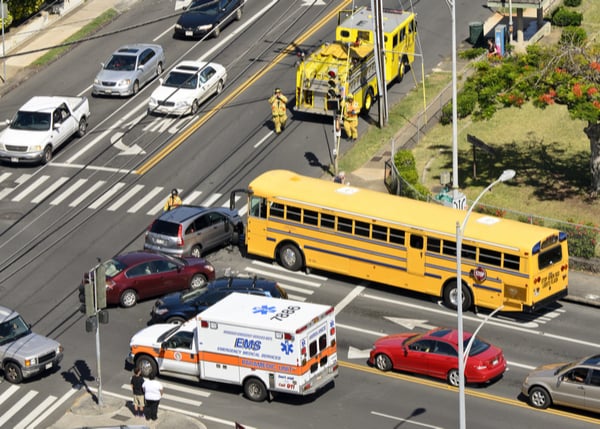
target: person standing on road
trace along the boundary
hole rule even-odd
[[[130,384],[132,388],[133,400],[134,414],[139,417],[144,417],[144,412],[145,400],[143,387],[144,379],[141,375],[141,369],[138,367],[136,367],[130,381]]]
[[[287,97],[281,93],[280,88],[276,88],[273,94],[268,101],[271,106],[272,114],[272,118],[274,125],[275,131],[278,135],[285,128],[287,120],[287,110],[286,105],[288,101]]]
[[[353,141],[357,140],[358,136],[358,116],[360,109],[357,102],[354,101],[352,94],[348,95],[344,111],[344,129],[348,139]]]
[[[173,209],[182,205],[182,201],[178,194],[178,190],[177,189],[173,189],[165,204],[164,209],[165,212]]]
[[[146,418],[148,420],[157,420],[157,415],[159,403],[163,395],[163,386],[159,381],[155,380],[155,375],[150,373],[149,379],[144,381],[142,386],[143,388],[146,406],[147,413]]]

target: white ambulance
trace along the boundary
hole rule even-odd
[[[182,325],[159,324],[148,327],[135,334],[130,341],[130,352],[127,361],[141,368],[144,376],[154,373],[189,379],[214,381],[242,385],[246,396],[253,401],[264,401],[270,392],[281,392],[303,395],[311,394],[332,381],[338,374],[334,307],[317,304],[244,294],[233,293]]]

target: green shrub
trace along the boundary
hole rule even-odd
[[[581,0],[564,0],[564,5],[570,7],[577,7],[581,5]]]
[[[552,15],[551,21],[553,25],[562,27],[571,26],[580,26],[583,18],[582,14],[578,12],[570,10],[564,7],[559,7]]]
[[[488,52],[486,48],[470,48],[472,49],[467,49],[463,51],[459,52],[458,56],[462,59],[471,60],[477,58],[482,55]]]
[[[18,1],[12,0],[7,3],[10,14],[16,22],[20,22],[34,15],[40,11],[43,4],[45,0],[20,0]]]
[[[472,114],[477,105],[478,95],[474,90],[465,89],[457,95],[457,115],[459,119],[464,118]],[[440,122],[444,125],[449,125],[452,121],[452,102],[449,102],[442,108]]]
[[[595,255],[595,248],[597,241],[598,231],[599,230],[590,224],[584,226],[578,225],[569,225],[563,228],[564,232],[566,232],[568,236],[568,244],[570,256],[575,256],[583,258],[593,258]]]
[[[415,159],[413,154],[411,151],[403,149],[396,152],[394,159],[394,163],[401,177],[407,182],[412,185],[418,183],[418,176]]]
[[[587,35],[586,30],[580,27],[568,26],[563,28],[561,36],[558,44],[564,45],[568,45],[583,46],[587,39]]]

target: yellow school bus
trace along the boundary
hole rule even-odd
[[[304,176],[285,170],[274,170],[263,173],[252,181],[244,192],[248,194],[248,218],[244,242],[248,253],[278,261],[284,267],[291,270],[318,269],[411,290],[441,298],[452,310],[457,308],[456,224],[464,220],[466,212],[448,207]],[[461,276],[464,310],[473,306],[510,312],[532,312],[567,295],[568,277],[568,250],[566,233],[553,229],[473,212],[465,227],[462,245]],[[237,190],[231,196],[232,207],[235,200]]]
[[[379,94],[376,70],[376,59],[374,54],[375,36],[373,29],[374,23],[373,13],[365,7],[352,11],[341,11],[338,16],[338,24],[336,28],[336,38],[334,42],[324,44],[299,62],[296,72],[296,111],[324,115],[335,115],[341,112],[343,99],[351,93],[364,112],[368,113],[374,101]],[[414,13],[398,10],[385,9],[383,15],[384,43],[384,56],[386,84],[401,80],[414,60],[415,44],[417,27]]]

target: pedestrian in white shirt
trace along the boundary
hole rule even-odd
[[[163,394],[163,386],[159,381],[155,380],[155,375],[150,373],[149,379],[144,381],[142,386],[144,391],[144,395],[146,404],[146,420],[157,420],[157,413],[160,400]]]

